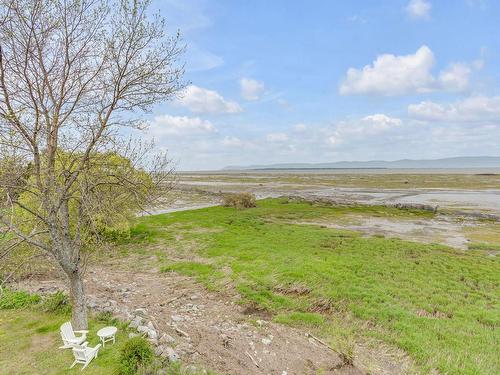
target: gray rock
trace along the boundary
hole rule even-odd
[[[261,340],[264,345],[270,345],[272,341],[272,340],[268,338],[264,338]]]
[[[147,313],[146,309],[142,308],[138,308],[134,310],[134,313],[137,315],[141,315],[139,316],[145,317]]]
[[[154,352],[156,356],[161,356],[165,349],[162,345],[156,347]]]
[[[171,336],[167,334],[163,334],[160,339],[161,344],[162,343],[171,344],[175,343],[175,339]]]
[[[179,358],[178,354],[174,351],[174,349],[170,347],[166,347],[165,351],[162,354],[168,358],[170,362],[174,362],[180,359]]]
[[[132,332],[130,332],[128,336],[130,338],[136,337],[140,335],[137,334]]]
[[[158,339],[158,335],[157,331],[153,329],[149,329],[147,333],[148,337],[149,338],[153,340],[157,340]]]
[[[137,331],[141,333],[146,334],[149,332],[149,328],[146,326],[140,325],[137,327]]]
[[[172,315],[171,317],[172,321],[176,322],[180,322],[184,320],[185,319],[181,316],[177,315]]]

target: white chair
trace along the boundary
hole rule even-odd
[[[99,344],[93,348],[87,347],[88,343],[87,341],[81,345],[74,346],[72,350],[75,360],[71,366],[70,369],[74,367],[77,364],[83,364],[83,368],[81,370],[85,369],[92,359],[97,358],[98,354],[101,344]]]
[[[64,345],[60,347],[60,349],[71,348],[75,347],[77,345],[81,345],[86,340],[86,336],[89,330],[84,330],[74,331],[70,321],[65,323],[60,326],[60,331],[63,342]],[[82,334],[78,338],[75,333]]]

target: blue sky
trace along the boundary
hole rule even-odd
[[[152,5],[167,19],[170,31],[180,30],[187,45],[185,56],[187,88],[180,99],[157,106],[150,118],[149,137],[154,137],[160,147],[168,149],[180,169],[217,169],[225,166],[290,162],[320,162],[355,160],[447,157],[452,156],[500,155],[500,37],[500,2],[491,0],[294,1],[277,0],[155,0]]]

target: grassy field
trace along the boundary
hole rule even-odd
[[[69,316],[59,314],[45,313],[37,310],[27,309],[14,309],[10,310],[0,310],[0,369],[2,374],[74,374],[81,373],[81,364],[70,370],[68,370],[74,359],[71,351],[58,349],[62,344],[59,332],[59,328],[62,323],[69,320]],[[119,363],[119,353],[121,348],[128,339],[127,333],[121,328],[117,334],[117,343],[113,345],[108,345],[100,350],[98,358],[84,370],[86,374],[113,374]],[[90,323],[89,346],[94,346],[99,342],[96,331],[107,324],[93,320]]]
[[[5,294],[0,301],[0,375],[26,375],[41,374],[48,375],[81,374],[82,365],[76,365],[73,369],[69,369],[74,360],[71,350],[58,348],[62,345],[59,329],[62,323],[70,320],[69,306],[63,307],[62,311],[44,312],[45,300],[40,301],[40,297],[36,295],[31,296],[26,304],[26,294],[22,293],[22,298],[13,297],[21,305],[28,306],[5,306]],[[126,323],[114,319],[108,314],[99,314],[90,318],[87,339],[91,348],[99,343],[97,332],[102,327],[111,325],[117,326],[116,343],[107,343],[105,347],[101,347],[97,358],[93,359],[83,373],[91,375],[123,375],[122,360],[123,360],[122,349],[130,342],[129,333]],[[188,371],[179,362],[169,363],[157,357],[155,361],[157,367],[151,366],[139,373],[143,375],[154,374],[153,368],[162,368],[162,374],[171,375],[197,375],[214,373],[200,370]],[[9,303],[14,300],[10,297]]]
[[[496,350],[500,343],[500,295],[499,291],[500,269],[498,259],[482,249],[461,251],[439,245],[429,245],[378,237],[365,238],[353,232],[335,230],[311,225],[294,225],[289,222],[320,218],[341,219],[346,212],[401,219],[431,217],[431,213],[375,207],[334,208],[277,200],[259,201],[257,208],[245,210],[217,207],[141,218],[134,229],[127,249],[166,246],[173,258],[163,255],[158,258],[164,272],[174,271],[197,277],[210,288],[217,290],[219,283],[230,281],[243,297],[243,302],[272,314],[275,320],[287,324],[312,326],[341,351],[351,351],[345,344],[360,337],[379,340],[402,349],[414,359],[423,374],[435,369],[444,374],[498,374],[500,365]],[[197,262],[190,261],[194,251]]]
[[[394,189],[431,188],[454,189],[497,189],[500,185],[500,174],[458,174],[447,173],[440,174],[436,173],[432,174],[378,173],[323,173],[319,172],[311,173],[300,173],[300,171],[293,173],[267,172],[253,171],[249,172],[243,172],[220,174],[197,174],[192,173],[181,175],[181,181],[198,181],[202,186],[204,181],[211,183],[218,182],[238,184],[254,183],[255,184],[281,183],[294,185],[298,188],[309,185],[321,185],[334,187],[357,188],[373,188],[378,189],[383,188]]]

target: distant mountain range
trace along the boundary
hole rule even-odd
[[[345,161],[325,163],[287,163],[263,165],[237,166],[227,166],[222,170],[262,170],[285,169],[382,169],[423,169],[442,168],[446,169],[469,168],[500,168],[500,157],[485,156],[483,157],[457,157],[437,159],[429,159],[417,160],[405,159],[393,161],[374,160],[370,161]]]

